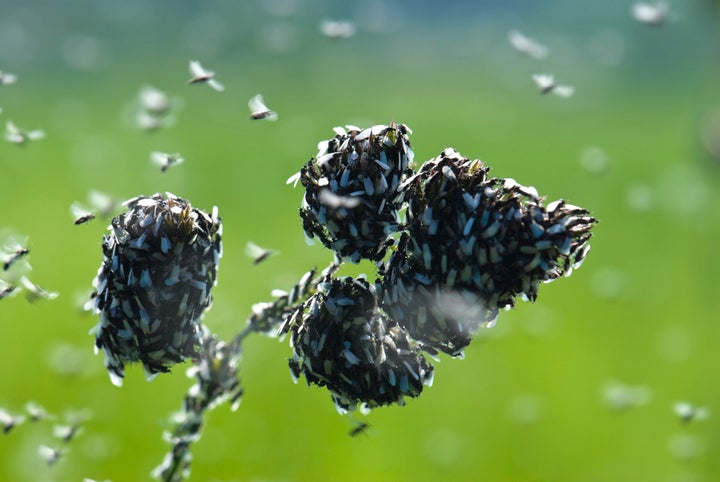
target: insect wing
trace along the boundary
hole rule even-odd
[[[563,85],[556,85],[553,89],[553,93],[561,97],[568,98],[572,96],[574,94],[575,88],[571,86]]]
[[[212,78],[211,78],[207,80],[207,84],[216,91],[218,92],[222,92],[225,90],[224,85]]]
[[[267,111],[269,110],[265,104],[262,94],[257,94],[248,101],[248,106],[252,114]]]
[[[555,81],[553,76],[548,74],[533,74],[532,78],[536,85],[540,88],[541,92],[545,93],[553,89],[555,85]]]
[[[202,66],[199,61],[195,60],[194,61],[190,61],[189,65],[189,69],[191,73],[195,79],[200,79],[209,77],[213,75],[212,72],[206,71]]]

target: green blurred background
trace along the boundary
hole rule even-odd
[[[288,343],[257,336],[247,340],[240,372],[246,393],[237,413],[222,405],[209,415],[202,439],[194,446],[192,481],[440,480],[697,482],[720,480],[720,394],[715,369],[719,365],[720,161],[703,149],[699,132],[720,108],[720,20],[717,1],[674,1],[669,23],[657,29],[632,21],[629,2],[525,1],[227,1],[0,0],[0,69],[19,75],[18,84],[0,87],[0,122],[46,130],[47,138],[24,147],[0,143],[0,229],[29,236],[33,281],[60,294],[57,300],[29,304],[21,295],[0,301],[0,405],[16,414],[31,399],[57,414],[88,408],[93,414],[60,463],[48,469],[37,454],[38,444],[63,445],[51,435],[52,422],[26,423],[0,439],[0,481],[146,480],[169,446],[160,437],[190,384],[181,366],[147,384],[139,367],[131,367],[121,390],[111,385],[88,332],[97,320],[79,309],[99,265],[105,220],[74,227],[68,207],[96,188],[121,199],[168,190],[207,210],[217,204],[224,223],[224,248],[214,305],[204,321],[225,339],[240,331],[253,303],[270,299],[272,288],[288,289],[310,266],[324,267],[332,257],[321,246],[306,246],[297,213],[302,194],[284,181],[315,153],[317,141],[332,137],[335,125],[402,122],[410,126],[417,161],[422,162],[450,146],[491,166],[494,175],[534,186],[551,201],[561,197],[591,210],[599,220],[588,261],[571,277],[541,288],[539,300],[502,313],[495,327],[481,332],[460,361],[444,357],[436,366],[435,385],[405,406],[374,410],[367,418],[369,433],[349,438],[355,420],[337,415],[326,390],[292,384],[287,367]],[[148,84],[168,92],[178,103],[175,125],[149,134],[133,125],[132,114],[139,90]],[[620,410],[608,406],[608,385],[644,386],[652,395],[646,403]],[[511,49],[506,34],[516,27],[552,50],[547,60],[534,60]],[[539,95],[530,76],[547,71],[578,89],[572,99]],[[224,94],[188,84],[187,61],[198,58],[227,86]],[[359,29],[354,37],[335,41],[321,36],[318,26],[322,19],[353,19]],[[249,121],[246,101],[259,91],[280,116],[277,123]],[[680,399],[710,408],[711,417],[682,424],[671,408]],[[163,174],[147,160],[151,150],[181,153],[187,161]],[[244,253],[248,240],[281,252],[257,267]],[[372,265],[345,267],[342,273],[374,275]]]

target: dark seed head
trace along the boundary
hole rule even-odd
[[[572,269],[581,263],[589,247],[588,243],[595,220],[586,210],[558,201],[545,206],[534,188],[520,185],[513,180],[487,177],[489,169],[479,161],[466,159],[452,149],[446,149],[438,157],[427,162],[403,187],[408,204],[407,229],[401,237],[398,247],[384,266],[381,286],[383,306],[413,337],[432,349],[459,356],[481,325],[493,323],[499,310],[512,307],[517,296],[534,301],[540,284],[571,273]]]
[[[333,279],[319,286],[318,292],[299,308],[292,329],[293,356],[289,363],[294,378],[304,375],[308,383],[326,387],[330,390],[337,409],[341,412],[354,410],[359,405],[369,408],[396,403],[404,405],[404,397],[418,397],[424,386],[432,382],[433,367],[427,363],[419,350],[404,330],[378,310],[374,287],[364,280],[348,278]]]
[[[194,355],[200,339],[199,321],[203,312],[211,303],[211,290],[216,281],[216,275],[221,249],[221,222],[214,207],[212,215],[191,207],[187,201],[168,193],[149,197],[139,196],[125,203],[127,211],[112,220],[109,232],[103,239],[103,262],[93,283],[96,291],[92,299],[93,311],[101,317],[93,331],[96,337],[96,349],[104,349],[106,366],[114,384],[121,386],[125,363],[141,361],[148,376],[168,371],[172,365]]]
[[[350,126],[346,129],[336,128],[335,138],[319,143],[319,153],[302,168],[300,179],[306,191],[300,213],[306,235],[310,238],[315,237],[342,258],[354,262],[364,259],[378,260],[383,257],[389,235],[398,230],[399,222],[398,210],[402,201],[397,198],[399,186],[410,172],[409,166],[413,163],[413,155],[408,136],[410,131],[405,125],[376,125],[364,130]]]

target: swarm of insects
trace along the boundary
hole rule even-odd
[[[99,322],[93,330],[96,337],[96,348],[105,351],[106,366],[112,382],[118,386],[122,383],[125,363],[141,362],[149,377],[168,371],[171,366],[196,353],[201,335],[199,323],[200,316],[212,303],[211,289],[214,285],[221,251],[221,223],[215,207],[211,214],[194,208],[185,200],[167,193],[136,197],[124,203],[127,211],[112,220],[108,233],[103,237],[103,262],[93,283],[92,310],[99,315]]]

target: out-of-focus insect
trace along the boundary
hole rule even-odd
[[[79,225],[84,224],[94,219],[95,219],[95,214],[91,211],[84,208],[77,203],[73,203],[71,206],[71,212],[74,219],[74,224]]]
[[[8,72],[0,71],[0,85],[9,85],[14,84],[17,80],[17,76]]]
[[[351,37],[355,34],[356,30],[354,23],[347,21],[343,21],[323,20],[320,25],[320,32],[326,37],[333,39],[345,39]]]
[[[138,128],[145,131],[152,132],[164,127],[170,127],[174,124],[175,120],[172,115],[158,116],[145,111],[140,111],[136,114],[135,123]]]
[[[531,77],[539,89],[541,94],[546,94],[551,92],[556,95],[567,98],[572,96],[574,93],[574,87],[565,85],[558,84],[555,80],[553,75],[547,74],[535,74]]]
[[[30,252],[29,248],[16,244],[9,246],[11,245],[6,246],[5,250],[0,251],[0,257],[3,261],[3,271],[7,271],[18,261],[23,258],[27,256]]]
[[[190,62],[189,67],[192,76],[188,83],[192,84],[201,83],[205,83],[218,92],[224,91],[224,86],[214,79],[215,73],[207,70],[203,68],[199,61],[195,60]]]
[[[542,59],[546,57],[549,52],[547,48],[533,39],[526,36],[522,33],[516,30],[511,30],[508,34],[508,39],[511,45],[514,49],[531,57],[537,59]]]
[[[152,163],[161,168],[161,172],[165,172],[169,168],[175,165],[180,164],[185,160],[178,153],[172,154],[165,153],[157,151],[150,152],[150,159]]]
[[[16,291],[16,287],[12,285],[10,285],[0,280],[0,300],[11,296]]]
[[[74,202],[70,207],[71,214],[74,219],[74,224],[78,225],[86,223],[92,220],[97,216],[107,218],[113,214],[119,203],[106,193],[92,189],[88,194],[88,200],[92,208],[88,209],[78,202]]]
[[[655,27],[663,25],[667,20],[669,12],[669,7],[667,3],[663,2],[658,2],[653,4],[649,3],[638,2],[638,3],[633,4],[631,12],[634,19],[641,23]]]
[[[75,436],[78,432],[81,427],[77,424],[58,424],[53,427],[53,435],[61,440],[66,443],[70,442]]]
[[[7,121],[6,126],[5,139],[9,142],[19,145],[23,145],[30,141],[35,141],[45,137],[44,131],[37,129],[39,130],[24,131],[20,129],[11,121]]]
[[[356,197],[341,196],[336,194],[329,189],[326,188],[319,191],[318,196],[319,203],[334,209],[344,208],[353,209],[361,204],[360,198]]]
[[[88,199],[90,204],[100,217],[110,217],[118,207],[119,203],[109,195],[103,192],[95,190],[90,190],[88,194]]]
[[[156,116],[160,116],[166,113],[171,107],[171,102],[169,96],[164,92],[152,86],[145,86],[140,90],[139,97],[140,106],[143,111]]]
[[[617,381],[613,381],[606,384],[603,390],[603,396],[605,403],[609,409],[618,412],[623,412],[635,407],[646,405],[652,398],[652,391],[647,387],[643,385],[633,386],[626,385]]]
[[[52,300],[58,297],[58,293],[45,290],[28,279],[28,278],[24,276],[20,278],[21,285],[26,291],[26,298],[29,302],[33,303],[40,299]]]
[[[54,465],[60,459],[63,454],[62,449],[55,448],[45,445],[40,445],[38,448],[38,453],[47,464],[49,466]]]
[[[351,437],[356,437],[362,434],[367,433],[367,430],[371,427],[369,426],[371,425],[366,422],[359,422],[347,433]]]
[[[0,408],[0,425],[2,425],[4,434],[8,434],[13,428],[21,424],[25,421],[24,417],[20,415],[16,416],[11,415],[9,412],[2,408]]]
[[[33,401],[30,401],[25,404],[25,410],[29,417],[30,421],[35,422],[46,419],[52,417],[45,408]]]
[[[710,410],[706,407],[702,407],[696,406],[688,402],[676,402],[673,407],[674,412],[683,423],[688,423],[693,420],[702,420],[708,418],[710,414]]]
[[[253,264],[256,265],[260,263],[265,260],[272,255],[276,254],[276,251],[263,248],[248,240],[245,251],[246,255],[253,259]]]
[[[257,94],[248,101],[248,106],[251,112],[250,118],[254,120],[267,119],[265,120],[273,121],[277,120],[278,116],[277,113],[271,110],[264,104],[264,100],[261,94]]]

